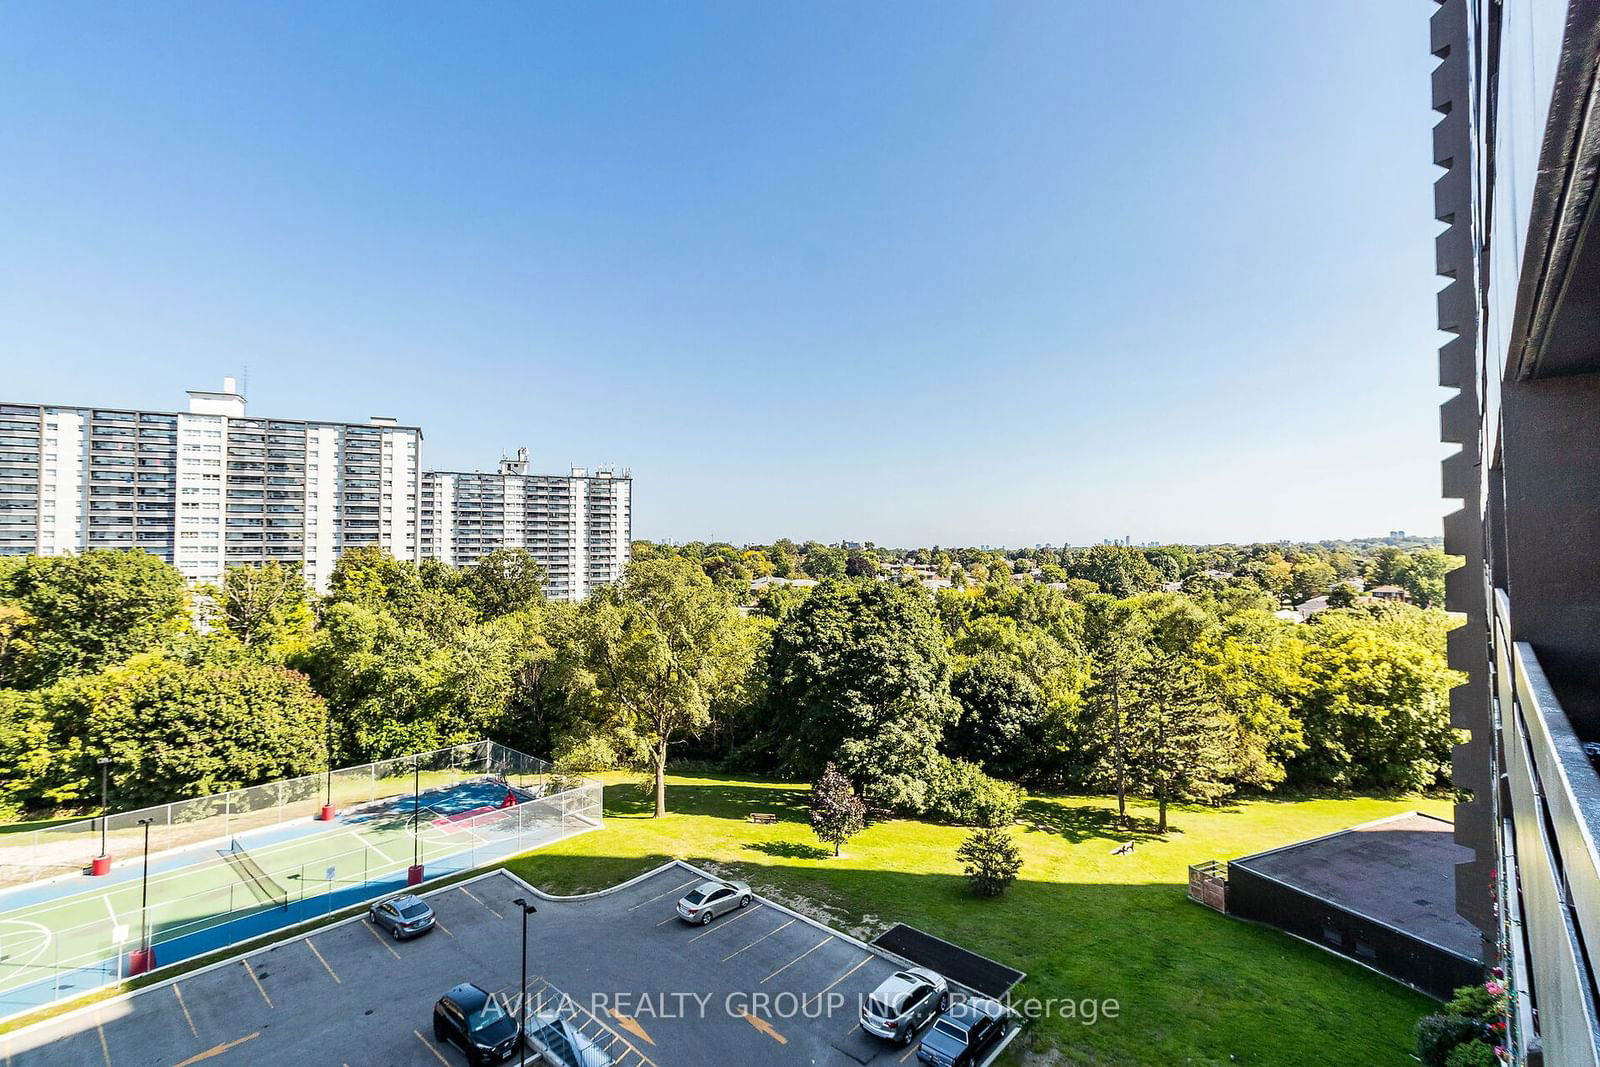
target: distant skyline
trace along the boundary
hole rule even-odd
[[[1427,2],[1371,0],[1330,9],[1233,1],[1208,4],[801,5],[677,4],[420,6],[0,5],[0,198],[9,206],[0,255],[0,399],[181,409],[185,391],[247,374],[252,413],[345,420],[385,414],[423,427],[426,467],[485,470],[522,445],[540,471],[614,463],[635,473],[635,536],[663,541],[871,540],[882,545],[1095,544],[1108,537],[1203,543],[1438,533],[1440,516],[1436,382]]]

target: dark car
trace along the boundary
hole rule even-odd
[[[919,1061],[939,1067],[975,1067],[1004,1033],[1006,1024],[1005,1008],[994,1000],[972,999],[953,1004],[923,1036],[916,1055]]]
[[[415,896],[407,894],[372,904],[369,908],[369,920],[376,926],[387,929],[395,940],[402,940],[426,932],[435,926],[435,914],[428,904]]]
[[[520,1024],[505,1012],[500,1004],[473,983],[463,983],[452,988],[436,1002],[433,1012],[433,1031],[436,1041],[454,1043],[466,1053],[467,1063],[472,1067],[504,1061],[514,1053],[522,1036]]]

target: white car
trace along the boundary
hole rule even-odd
[[[754,900],[749,884],[739,881],[708,880],[695,887],[677,902],[677,914],[685,920],[692,923],[707,924],[720,915],[732,910],[746,907]]]
[[[950,1006],[950,995],[947,981],[944,977],[926,968],[914,967],[896,972],[882,982],[863,1002],[860,1023],[864,1031],[908,1046],[920,1026]]]

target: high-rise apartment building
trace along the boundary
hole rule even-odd
[[[142,549],[170,562],[191,581],[217,581],[227,566],[273,560],[302,563],[308,580],[321,590],[340,551],[359,545],[379,546],[401,559],[419,559],[418,516],[422,432],[380,417],[363,424],[253,417],[229,378],[221,391],[190,391],[188,412],[155,412],[116,408],[0,403],[0,554],[62,555],[93,548]]]
[[[1443,494],[1463,505],[1445,518],[1445,547],[1467,563],[1447,577],[1447,604],[1467,621],[1449,635],[1449,658],[1470,680],[1452,692],[1451,723],[1470,735],[1454,752],[1454,783],[1469,794],[1456,808],[1455,837],[1476,854],[1457,868],[1456,908],[1479,927],[1512,995],[1503,1044],[1511,1063],[1588,1067],[1600,1065],[1600,773],[1600,383],[1600,3],[1595,0],[1442,0],[1432,19],[1433,105],[1442,115],[1434,130],[1435,212],[1444,228],[1437,238],[1438,325],[1452,336],[1440,350],[1440,384],[1457,391],[1441,408],[1442,439],[1461,448],[1443,462]]]
[[[618,580],[628,560],[631,541],[631,477],[627,470],[573,468],[565,475],[528,473],[527,449],[519,449],[515,459],[503,459],[497,472],[427,472],[423,479],[420,536],[421,555],[456,566],[469,565],[496,548],[521,548],[529,552],[547,571],[546,594],[553,599],[580,600],[593,588]]]

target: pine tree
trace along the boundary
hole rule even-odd
[[[1091,678],[1087,696],[1105,742],[1097,760],[1099,774],[1115,782],[1119,820],[1125,823],[1128,762],[1126,727],[1129,697],[1135,674],[1146,658],[1143,642],[1144,621],[1132,603],[1094,594],[1085,601],[1084,639],[1090,656]]]
[[[1206,625],[1205,615],[1191,603],[1177,599],[1153,606],[1148,659],[1134,671],[1135,698],[1128,707],[1124,730],[1129,776],[1133,787],[1154,796],[1159,806],[1158,832],[1166,833],[1168,805],[1174,801],[1216,801],[1231,792],[1230,721],[1196,660],[1194,644]]]
[[[864,802],[856,795],[849,779],[830,761],[825,766],[821,775],[813,785],[811,801],[811,821],[813,829],[819,839],[833,845],[837,857],[843,843],[864,829],[866,810]]]
[[[982,828],[973,832],[959,846],[956,854],[976,892],[984,896],[998,896],[1016,879],[1022,866],[1020,849],[1008,831],[1002,828]]]

